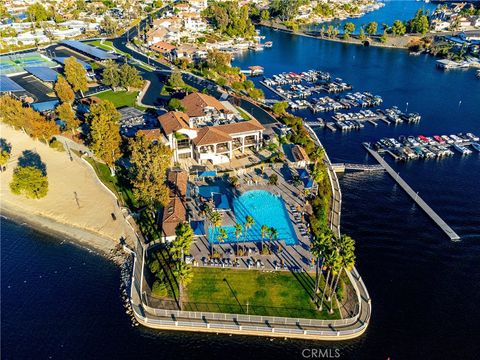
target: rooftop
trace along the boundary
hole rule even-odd
[[[64,40],[60,42],[60,43],[71,48],[79,51],[87,55],[95,58],[99,60],[116,59],[118,56],[105,51],[93,46],[74,40]]]
[[[175,111],[171,111],[167,113],[158,117],[159,122],[161,127],[166,135],[169,135],[181,129],[189,129],[189,119],[188,115],[182,112]]]
[[[220,101],[213,97],[209,95],[195,92],[188,95],[183,99],[181,101],[186,110],[185,112],[191,117],[201,117],[205,115],[205,108],[213,108],[220,112],[227,113],[231,113]]]

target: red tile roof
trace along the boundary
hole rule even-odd
[[[200,117],[205,115],[204,109],[207,107],[212,107],[221,112],[226,113],[231,113],[222,103],[215,98],[209,95],[201,93],[191,93],[181,100],[182,103],[186,110],[185,112],[191,117]]]
[[[189,129],[189,116],[182,112],[175,111],[171,111],[167,113],[158,117],[158,120],[162,129],[167,136],[181,129]]]

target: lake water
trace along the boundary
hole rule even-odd
[[[1,359],[98,359],[158,358],[163,359],[301,359],[304,348],[338,348],[343,359],[475,359],[480,352],[480,311],[480,273],[478,264],[480,259],[480,156],[475,153],[463,158],[457,156],[439,161],[420,161],[394,165],[401,174],[462,238],[461,242],[452,243],[386,174],[349,174],[340,178],[343,195],[342,230],[357,240],[357,265],[373,300],[373,316],[366,334],[357,340],[339,343],[329,343],[154,331],[133,326],[123,307],[120,288],[120,270],[101,257],[82,248],[3,219],[1,229],[1,314]],[[361,131],[343,135],[320,131],[319,135],[333,161],[370,162],[360,143],[386,136],[417,134],[429,135],[470,131],[480,134],[480,84],[473,71],[441,72],[435,68],[434,59],[424,55],[413,57],[402,51],[348,45],[295,36],[263,29],[264,34],[274,42],[274,47],[261,53],[251,53],[235,62],[243,68],[255,64],[264,65],[267,74],[316,68],[323,69],[352,83],[356,90],[367,90],[384,97],[385,107],[394,105],[421,113],[422,121],[416,126],[401,125],[394,127],[381,123],[376,129],[368,125]]]
[[[382,29],[382,24],[387,24],[391,26],[395,20],[406,21],[414,17],[415,14],[419,8],[431,13],[436,7],[436,4],[409,0],[384,0],[385,6],[376,11],[370,12],[359,18],[350,18],[343,20],[335,20],[309,26],[310,29],[319,31],[323,24],[326,28],[330,25],[337,27],[337,25],[341,33],[343,33],[343,25],[348,22],[355,24],[355,29],[354,33],[358,34],[361,27],[369,23],[374,21],[378,23],[378,32],[381,33]]]

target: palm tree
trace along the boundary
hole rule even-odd
[[[321,311],[323,307],[323,301],[325,297],[329,283],[331,272],[332,274],[332,268],[333,268],[336,261],[336,250],[333,246],[333,242],[332,241],[327,248],[323,250],[323,263],[327,268],[328,269],[326,278],[325,279],[324,290],[323,288],[322,297],[319,306],[319,310]]]
[[[316,258],[316,272],[315,291],[317,295],[319,291],[319,287],[321,270],[323,267],[323,257],[325,253],[332,245],[333,232],[328,229],[327,230],[319,234],[319,236],[314,238],[311,245],[311,251],[312,255]],[[319,299],[316,294],[316,300]]]
[[[217,236],[217,240],[220,244],[224,242],[228,237],[228,235],[225,229],[221,227],[220,229],[219,227],[219,232]]]
[[[263,252],[264,242],[264,238],[268,235],[269,231],[269,227],[266,225],[262,225],[261,228],[261,232],[262,246],[262,250]]]
[[[250,228],[255,224],[255,222],[252,216],[248,215],[247,214],[246,219],[245,217],[246,221],[244,225],[245,231],[244,230],[245,241],[247,238],[247,233]]]
[[[270,241],[275,240],[279,239],[278,238],[278,233],[277,229],[273,228],[275,227],[270,227],[269,232],[269,239]]]
[[[240,237],[242,234],[243,228],[241,224],[240,223],[236,223],[235,225],[235,229],[236,247],[236,256],[238,256],[238,248],[239,246],[238,241]]]
[[[212,237],[215,238],[216,229],[222,225],[222,219],[220,213],[217,211],[211,211],[209,214],[209,219],[211,227],[213,227],[213,232]],[[213,257],[213,242],[210,243],[211,249],[211,254]]]
[[[356,257],[354,252],[355,250],[355,242],[350,236],[346,235],[342,235],[339,240],[338,244],[340,253],[340,259],[339,266],[340,264],[340,269],[332,289],[332,293],[333,295],[330,300],[330,308],[333,312],[333,296],[336,296],[336,291],[338,284],[340,278],[343,270],[350,271],[352,270],[355,264]]]
[[[191,266],[182,261],[176,262],[176,266],[174,270],[174,275],[176,278],[178,282],[179,288],[179,301],[180,311],[182,308],[183,286],[184,287],[188,286],[191,282],[193,278],[193,274],[192,271]]]
[[[330,301],[330,305],[329,313],[332,314],[333,312],[332,302],[333,294],[333,289],[334,279],[338,276],[339,276],[341,270],[342,258],[341,254],[338,248],[336,248],[333,253],[333,257],[331,267],[331,271],[332,275],[331,280],[329,287],[330,288],[330,292],[327,298],[327,301]]]
[[[179,254],[181,260],[184,261],[184,255],[190,253],[190,249],[193,239],[193,230],[190,226],[188,222],[183,222],[178,224],[175,230],[176,234],[176,238],[172,241],[170,249],[170,253],[174,258],[178,258]]]

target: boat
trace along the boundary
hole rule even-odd
[[[264,47],[267,48],[271,48],[273,46],[273,42],[271,41],[267,41],[266,43],[265,41]]]
[[[480,144],[476,142],[474,142],[471,144],[474,149],[479,152],[480,152]]]
[[[456,144],[453,145],[453,146],[455,150],[456,150],[462,154],[463,155],[467,155],[472,153],[473,152],[464,146]]]
[[[253,45],[248,48],[251,50],[256,51],[260,51],[264,50],[264,47],[260,44],[255,44],[257,45]]]
[[[472,133],[468,133],[465,135],[469,136],[467,137],[473,141],[478,142],[480,139],[479,137]]]

